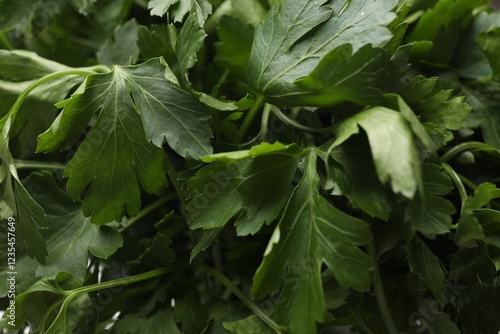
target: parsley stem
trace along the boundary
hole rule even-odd
[[[24,101],[30,93],[38,87],[47,82],[53,80],[63,77],[68,76],[74,75],[79,76],[85,76],[93,74],[96,74],[95,70],[102,70],[105,68],[101,65],[87,68],[74,69],[65,71],[61,71],[49,74],[39,79],[29,86],[20,94],[15,103],[9,112],[5,117],[11,116],[14,118],[21,106]]]
[[[4,32],[0,30],[0,45],[4,47],[6,49],[10,51],[14,50],[14,48],[10,42],[5,35],[5,33]]]
[[[329,132],[331,131],[333,127],[332,126],[324,128],[316,128],[303,125],[290,118],[283,113],[278,107],[274,106],[271,109],[274,115],[284,123],[288,125],[292,126],[300,130],[307,132],[320,133]]]
[[[211,268],[205,267],[199,267],[200,270],[206,271],[232,291],[241,301],[246,306],[258,317],[271,328],[274,332],[279,334],[284,333],[284,327],[280,326],[272,319],[257,305],[240,290],[238,288],[232,281],[220,272]]]
[[[478,151],[495,152],[500,153],[500,150],[494,148],[487,144],[481,142],[471,141],[472,142],[467,142],[459,144],[453,147],[444,154],[441,158],[441,162],[448,162],[452,158],[457,155],[465,151]]]
[[[31,161],[15,159],[15,163],[16,169],[48,169],[63,170],[67,166],[66,165],[59,163],[55,162],[37,161]]]
[[[461,211],[463,210],[467,196],[468,198],[467,192],[463,183],[459,175],[455,172],[451,166],[444,162],[441,164],[443,168],[450,177],[457,188],[461,199]]]
[[[262,107],[265,101],[264,97],[260,94],[259,96],[247,114],[241,126],[240,131],[240,136],[238,141],[241,142],[246,135],[254,119]]]
[[[125,285],[131,284],[147,280],[153,278],[161,276],[172,270],[174,268],[160,268],[151,271],[132,276],[126,277],[121,278],[109,281],[98,283],[82,287],[67,291],[67,295],[87,293],[115,287]]]
[[[118,231],[120,232],[120,233],[127,229],[145,216],[158,208],[169,201],[177,197],[177,193],[170,193],[170,194],[150,204],[137,213],[137,214],[129,219],[128,218],[127,225]]]
[[[387,328],[389,334],[398,334],[399,332],[396,325],[390,309],[381,276],[380,269],[378,263],[378,258],[377,251],[374,239],[372,239],[368,246],[368,251],[371,256],[375,266],[374,270],[372,272],[372,277],[374,290],[377,302],[384,322]]]

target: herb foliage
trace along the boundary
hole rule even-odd
[[[0,323],[8,333],[22,333],[28,326],[32,333],[128,333],[243,334],[256,333],[327,334],[339,326],[349,326],[352,333],[463,333],[496,334],[500,329],[500,153],[500,13],[490,10],[488,0],[343,0],[120,0],[59,0],[15,1],[0,0],[0,159],[1,277],[9,272],[5,251],[10,216],[16,218],[16,322],[11,323],[6,312]],[[0,280],[0,309],[9,307],[8,281]]]

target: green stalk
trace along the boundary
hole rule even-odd
[[[372,272],[372,278],[374,290],[378,305],[384,322],[387,328],[389,334],[398,334],[399,332],[396,325],[389,306],[385,292],[384,286],[382,280],[378,263],[378,258],[375,243],[373,238],[369,243],[368,248],[369,254],[370,254],[375,265],[375,268]]]
[[[468,197],[467,192],[463,183],[459,175],[455,172],[451,166],[446,163],[442,162],[442,167],[445,171],[450,177],[457,188],[458,189],[461,200],[461,213],[463,209],[464,208],[465,202]]]
[[[186,195],[185,191],[182,188],[182,184],[178,181],[177,172],[174,167],[170,161],[171,160],[167,157],[166,159],[167,173],[168,176],[173,185],[177,195],[181,201],[181,203],[185,205],[187,204]]]
[[[199,269],[206,271],[232,291],[241,301],[246,306],[258,317],[272,329],[275,333],[280,334],[286,332],[284,327],[280,326],[272,319],[257,305],[240,290],[238,288],[235,284],[224,275],[218,271],[211,268],[205,267],[200,267]]]
[[[76,295],[84,293],[89,293],[101,290],[115,287],[119,286],[132,284],[150,279],[161,276],[172,270],[172,268],[160,268],[147,272],[136,275],[113,280],[105,282],[98,283],[91,285],[85,286],[71,290],[67,291],[68,296],[72,295]]]
[[[83,76],[91,75],[97,73],[92,69],[101,70],[105,67],[99,66],[93,67],[63,71],[52,73],[45,76],[39,79],[35,82],[29,86],[20,94],[15,103],[9,112],[5,117],[7,117],[11,115],[15,116],[23,103],[30,93],[38,87],[47,82],[66,76],[74,75]]]
[[[324,128],[316,128],[303,125],[288,117],[283,113],[282,113],[280,109],[274,106],[273,106],[271,110],[272,110],[273,114],[284,123],[287,125],[289,125],[298,129],[306,132],[319,133],[331,132],[331,131],[333,127],[332,126]]]
[[[55,162],[35,161],[31,161],[15,159],[15,163],[16,169],[45,169],[64,170],[66,166],[66,165],[59,163]]]
[[[257,99],[252,107],[247,114],[244,120],[240,129],[240,136],[238,141],[241,142],[241,140],[243,140],[247,133],[254,119],[258,113],[261,109],[265,101],[264,97],[261,94]]]
[[[161,206],[171,200],[177,197],[177,193],[170,193],[170,194],[163,198],[161,198],[147,206],[140,211],[134,216],[129,219],[128,218],[127,225],[118,231],[120,232],[120,233],[132,226],[134,224],[145,216],[147,215]]]
[[[0,46],[2,46],[6,49],[10,51],[14,50],[14,48],[10,42],[5,35],[5,33],[4,32],[0,30]]]
[[[441,161],[443,162],[447,162],[452,158],[457,155],[465,151],[484,151],[495,152],[500,153],[500,151],[492,147],[491,146],[481,142],[466,142],[457,145],[453,147],[449,150],[441,157]]]

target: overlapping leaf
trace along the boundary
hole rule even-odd
[[[211,131],[207,124],[203,122],[206,118],[203,106],[190,95],[176,87],[164,78],[165,67],[159,59],[153,59],[137,67],[123,67],[115,66],[111,73],[88,76],[84,86],[63,104],[64,109],[50,129],[39,137],[38,151],[51,151],[59,147],[66,148],[72,145],[96,113],[100,111],[97,120],[65,170],[65,176],[69,177],[68,190],[76,198],[90,183],[90,187],[83,203],[83,209],[86,216],[93,215],[92,222],[105,223],[113,220],[120,221],[125,210],[132,215],[140,209],[140,196],[139,181],[146,191],[159,194],[166,185],[166,180],[163,168],[164,154],[160,147],[166,141],[178,154],[195,158],[211,153],[209,141]]]
[[[307,99],[311,88],[320,89],[309,80],[303,79],[306,89],[296,81],[311,74],[318,65],[328,67],[330,72],[338,68],[338,73],[327,74],[322,85],[329,86],[323,90],[324,98],[328,96],[327,92],[333,84],[339,88],[338,94],[329,104],[352,100],[359,88],[355,88],[353,82],[370,77],[370,81],[380,81],[380,68],[376,68],[378,63],[376,55],[381,51],[365,49],[357,56],[358,50],[370,43],[374,47],[384,46],[392,36],[390,30],[385,27],[397,16],[392,11],[396,5],[395,1],[374,2],[370,1],[331,2],[328,7],[325,1],[313,1],[303,0],[299,1],[285,0],[281,6],[275,5],[261,24],[257,26],[248,68],[248,81],[253,88],[275,103],[289,105],[314,105],[314,101]],[[370,96],[374,93],[366,91],[353,99],[358,102],[366,95]],[[359,61],[366,63],[358,76]],[[341,82],[339,76],[353,81],[349,84]],[[332,51],[345,44],[351,45],[337,51]],[[342,71],[342,66],[347,66],[350,70]],[[323,76],[321,72],[312,77]],[[350,54],[355,54],[352,61],[350,59]],[[322,72],[321,67],[316,70]],[[347,95],[342,98],[342,93]]]
[[[372,239],[367,223],[342,212],[330,204],[326,199],[319,195],[319,177],[316,170],[316,154],[310,153],[307,158],[304,174],[289,200],[282,217],[269,242],[264,259],[254,277],[253,295],[261,299],[270,291],[282,287],[281,297],[276,307],[275,315],[278,323],[289,327],[291,334],[315,333],[315,321],[321,321],[326,308],[321,279],[321,266],[324,261],[343,289],[352,288],[359,291],[367,290],[371,284],[369,271],[372,266],[370,257],[356,246],[365,245]]]
[[[378,177],[382,184],[389,183],[395,193],[400,193],[406,197],[413,198],[417,190],[421,188],[422,184],[420,162],[412,130],[402,114],[393,110],[382,107],[372,107],[344,120],[337,125],[334,131],[337,137],[334,143],[331,145],[330,150],[340,145],[353,135],[359,133],[359,126],[364,129],[368,138],[375,167]]]
[[[230,153],[216,154],[203,159],[208,162],[216,161],[210,165],[203,168],[188,182],[188,190],[192,198],[187,207],[188,222],[192,228],[216,228],[223,227],[231,218],[236,217],[235,223],[238,234],[243,235],[257,233],[264,223],[269,223],[275,219],[288,197],[291,182],[303,151],[295,145],[286,146],[280,143],[270,144],[264,143],[247,151],[241,151]]]
[[[151,11],[151,15],[164,16],[169,10],[173,15],[174,22],[182,22],[183,18],[189,13],[193,13],[196,15],[199,26],[203,26],[205,21],[212,11],[212,6],[210,2],[206,0],[150,0],[148,6]]]
[[[81,211],[81,207],[78,203],[74,203],[69,196],[58,187],[50,174],[32,174],[26,181],[28,189],[36,201],[43,204],[47,215],[49,229],[42,231],[42,236],[47,242],[48,257],[43,265],[19,252],[17,258],[18,279],[16,283],[18,293],[22,293],[38,280],[53,277],[62,271],[69,272],[80,282],[84,281],[87,273],[88,259],[89,252],[98,257],[105,258],[111,256],[122,244],[120,234],[109,227],[100,227],[90,223],[90,219],[84,217]],[[6,282],[0,282],[0,296],[6,295],[7,289]]]

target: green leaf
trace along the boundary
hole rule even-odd
[[[478,220],[484,233],[484,239],[487,243],[492,245],[500,249],[500,212],[496,210],[490,209],[481,209],[475,210],[474,215]]]
[[[97,53],[97,59],[99,63],[109,66],[118,65],[128,65],[135,64],[139,55],[139,47],[137,46],[138,32],[139,27],[134,18],[121,25],[116,27],[114,31],[113,38],[108,39],[101,47]]]
[[[169,64],[174,63],[175,58],[175,54],[174,50],[177,37],[177,31],[173,25],[169,25],[169,26],[153,24],[149,28],[141,25],[138,30],[138,37],[137,44],[140,50],[141,54],[144,58],[164,57]]]
[[[197,19],[198,25],[202,27],[205,21],[212,11],[212,5],[206,0],[150,0],[148,6],[151,11],[151,15],[163,16],[165,14],[169,11],[173,14],[172,16],[175,22],[182,22],[184,17],[189,13],[195,14]]]
[[[384,50],[379,48],[373,48],[369,45],[362,46],[354,55],[351,44],[344,44],[329,52],[314,69],[310,74],[295,81],[297,85],[301,86],[307,93],[300,97],[300,103],[317,106],[328,106],[347,101],[362,105],[367,105],[372,104],[381,99],[383,91],[379,88],[388,77],[388,70],[384,68],[388,61],[387,56]],[[288,97],[282,97],[283,100],[287,101]],[[292,96],[291,99],[297,98]]]
[[[248,317],[237,321],[229,322],[223,322],[223,326],[229,333],[236,334],[240,334],[244,333],[251,334],[272,334],[275,332],[271,328],[256,316],[252,315]]]
[[[477,240],[483,240],[485,237],[482,227],[478,219],[475,215],[475,210],[479,210],[493,199],[500,197],[500,189],[496,188],[496,186],[490,183],[481,183],[475,191],[472,197],[467,198],[464,203],[458,225],[457,231],[455,235],[455,242],[462,247],[472,247],[476,246]]]
[[[69,70],[71,68],[51,60],[43,58],[36,54],[36,53],[23,50],[16,50],[10,51],[4,50],[0,50],[0,58],[3,60],[0,63],[0,78],[7,80],[16,82],[33,80],[54,72]]]
[[[356,114],[342,121],[335,127],[334,132],[337,137],[335,141],[328,150],[332,150],[343,143],[351,136],[359,133],[359,126],[364,129],[368,138],[375,167],[378,177],[382,184],[390,183],[393,191],[401,194],[408,198],[413,198],[417,190],[422,187],[420,163],[412,131],[402,114],[393,110],[382,107],[372,107]]]
[[[277,322],[288,326],[291,333],[315,333],[315,322],[322,320],[326,307],[321,278],[321,266],[324,261],[344,290],[350,287],[358,291],[368,290],[371,284],[369,271],[373,266],[370,257],[356,246],[365,245],[372,239],[367,223],[342,212],[331,205],[326,199],[318,194],[319,177],[316,171],[316,154],[310,153],[306,160],[304,174],[289,200],[282,217],[270,240],[264,256],[264,260],[255,274],[252,292],[256,298],[263,298],[269,292],[282,286],[281,296],[276,308],[275,314]]]
[[[423,16],[419,19],[416,25],[407,36],[406,41],[428,41],[433,43],[431,47],[417,58],[436,63],[449,63],[453,55],[454,50],[461,37],[460,33],[467,27],[468,23],[472,17],[471,13],[475,8],[489,4],[489,0],[442,0],[435,3],[434,7],[427,10]]]
[[[250,56],[254,32],[253,26],[242,22],[239,18],[230,16],[223,16],[217,28],[217,32],[220,42],[214,44],[217,52],[215,60],[219,63],[230,69],[240,80],[245,80]]]
[[[341,72],[350,77],[358,71],[354,69],[361,59],[366,60],[366,56],[360,56],[366,53],[372,55],[378,51],[366,48],[350,63],[349,57],[351,53],[356,55],[363,46],[370,44],[375,48],[383,46],[391,39],[391,32],[386,27],[396,16],[392,11],[397,1],[372,2],[335,2],[324,5],[328,1],[285,0],[281,6],[275,4],[263,22],[257,26],[248,68],[248,79],[250,86],[274,103],[285,105],[297,104],[302,105],[312,102],[306,98],[309,92],[297,84],[297,80],[309,76],[316,67],[315,77],[322,76],[322,68],[327,67],[333,69],[351,66],[352,71]],[[329,81],[338,82],[338,77],[333,76],[322,78],[323,85],[328,85]],[[348,47],[332,53],[336,48],[349,43],[352,49]],[[376,61],[368,66],[367,72],[374,70],[369,66],[375,66]],[[350,88],[348,92],[352,93],[352,86],[346,85]],[[313,85],[306,79],[305,84]],[[335,62],[335,67],[327,66]],[[333,100],[339,102],[340,96]],[[340,61],[346,63],[336,64]]]
[[[424,163],[422,168],[424,189],[423,198],[419,196],[414,198],[407,206],[404,212],[404,222],[397,224],[396,228],[403,237],[408,240],[412,238],[416,229],[429,239],[433,239],[439,234],[444,234],[450,231],[452,223],[452,219],[451,215],[456,212],[455,206],[449,201],[442,196],[449,194],[452,189],[452,184],[450,179],[447,174],[443,173],[440,166],[430,163]]]
[[[123,67],[115,66],[113,72],[106,74],[89,76],[85,82],[84,91],[80,90],[64,103],[64,109],[51,128],[39,137],[38,151],[51,151],[61,146],[66,149],[74,142],[96,112],[102,109],[97,121],[90,131],[65,170],[65,176],[69,177],[68,190],[75,198],[83,191],[87,185],[92,184],[83,202],[84,215],[93,215],[92,222],[104,223],[114,220],[119,222],[125,210],[131,215],[136,214],[140,207],[139,181],[147,192],[158,194],[165,188],[166,180],[163,170],[164,152],[151,144],[148,140],[160,148],[165,140],[179,154],[184,157],[188,155],[195,158],[211,153],[209,139],[211,132],[207,124],[202,123],[206,118],[201,104],[191,96],[168,82],[163,75],[165,68],[158,59],[152,59],[146,63],[135,67]]]
[[[15,227],[15,231],[17,238],[16,246],[26,251],[29,256],[36,259],[39,263],[44,263],[47,255],[47,249],[45,241],[41,235],[39,230],[47,228],[48,224],[44,211],[25,189],[17,173],[14,161],[9,149],[9,135],[13,119],[13,115],[8,115],[0,120],[0,171],[2,183],[0,185],[0,196],[3,209],[2,216],[6,216],[8,206],[8,213],[12,212],[17,219]]]
[[[48,255],[43,265],[21,253],[17,253],[18,279],[16,283],[18,293],[22,293],[38,280],[55,277],[58,273],[63,271],[71,273],[78,281],[83,282],[87,274],[89,252],[100,258],[106,258],[114,254],[122,244],[122,238],[118,232],[107,226],[97,226],[90,223],[90,219],[84,217],[81,211],[81,207],[78,203],[74,203],[70,197],[58,187],[51,175],[47,173],[35,173],[30,175],[26,181],[27,187],[35,200],[43,204],[49,223],[49,229],[41,231],[43,239],[47,241],[47,247]],[[6,295],[7,287],[5,282],[0,282],[0,296]]]
[[[93,306],[88,294],[77,294],[63,302],[66,297],[68,290],[76,289],[82,287],[81,283],[76,280],[73,276],[67,273],[61,272],[55,278],[42,280],[37,282],[25,292],[16,297],[16,309],[18,317],[16,329],[22,325],[25,319],[29,322],[34,331],[49,334],[72,333],[78,329],[86,330],[89,324],[85,310]]]
[[[79,13],[86,15],[92,10],[92,8],[93,4],[98,0],[73,0],[71,1],[73,5],[76,9],[77,9]]]
[[[333,194],[346,196],[353,205],[361,209],[371,216],[386,220],[388,219],[391,211],[391,207],[388,195],[388,190],[380,181],[377,175],[369,146],[366,139],[359,136],[353,136],[342,144],[333,149],[330,156],[333,160],[328,161],[329,180],[334,182],[334,187]]]
[[[428,128],[430,127],[433,131],[437,131],[440,137],[439,141],[436,146],[436,149],[454,137],[449,130],[459,130],[465,127],[465,123],[472,108],[464,101],[464,97],[456,97],[452,98],[452,90],[442,90],[440,81],[436,78],[426,78],[422,76],[417,76],[403,86],[398,92],[418,117],[421,123]]]
[[[175,53],[178,61],[177,66],[181,77],[185,83],[189,83],[188,74],[188,70],[194,66],[197,60],[197,52],[202,48],[204,39],[207,36],[202,27],[197,24],[195,15],[190,15],[184,24],[180,32],[175,45]]]
[[[437,299],[444,303],[447,302],[444,293],[445,272],[439,259],[427,246],[420,238],[415,237],[404,247],[407,254],[410,267],[412,272],[416,273],[424,282]]]
[[[488,60],[493,71],[494,76],[500,76],[500,62],[497,56],[500,51],[500,27],[497,27],[488,31],[482,31],[477,37],[477,42],[485,54]]]
[[[191,199],[186,208],[189,224],[192,228],[216,228],[223,227],[231,218],[236,217],[235,224],[239,235],[255,234],[261,228],[264,223],[270,224],[276,217],[288,198],[290,185],[303,152],[295,145],[285,146],[279,143],[274,145],[265,143],[246,151],[242,151],[221,155],[212,155],[206,161],[216,161],[210,165],[203,168],[188,182],[188,189]]]
[[[122,334],[146,334],[150,333],[167,334],[179,334],[181,333],[175,323],[175,320],[171,309],[166,307],[162,307],[148,315],[147,316],[139,313],[128,314],[124,317],[118,320],[114,326],[111,333]]]

